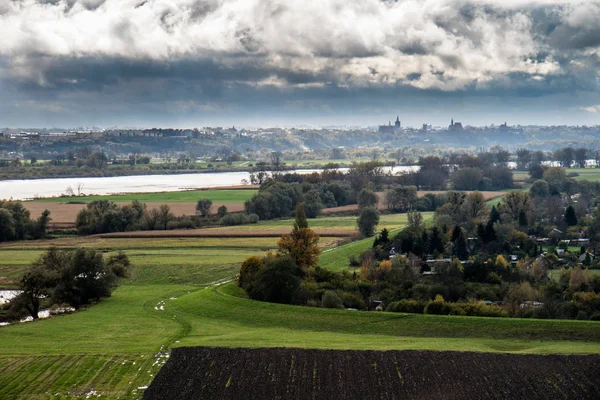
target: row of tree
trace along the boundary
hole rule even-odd
[[[21,293],[10,301],[0,312],[0,316],[2,320],[10,321],[22,318],[24,314],[28,314],[34,319],[38,319],[41,308],[53,305],[67,305],[76,309],[111,295],[112,290],[118,285],[119,279],[127,275],[130,264],[128,257],[122,253],[114,255],[105,260],[101,252],[89,249],[61,250],[52,247],[35,262],[34,262],[20,280],[19,285]]]

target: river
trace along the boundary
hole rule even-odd
[[[27,200],[37,198],[55,197],[67,193],[68,188],[72,188],[75,193],[81,188],[81,193],[87,195],[100,195],[126,193],[141,193],[175,191],[194,189],[213,188],[242,185],[244,181],[249,182],[250,176],[248,172],[217,172],[213,173],[174,174],[166,175],[144,175],[113,177],[52,178],[48,179],[22,180],[9,180],[0,182],[0,199]],[[385,168],[385,171],[395,174],[405,173],[418,167],[409,167],[399,166]],[[317,169],[304,169],[289,171],[304,174],[322,171]],[[339,171],[347,171],[347,168],[340,168]]]

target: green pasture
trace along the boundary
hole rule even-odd
[[[574,172],[580,175],[574,178],[577,180],[600,181],[600,168],[584,168],[586,169],[578,168],[567,168],[567,174]]]
[[[117,195],[78,196],[36,199],[35,201],[44,202],[90,202],[98,200],[106,200],[118,202],[129,202],[136,200],[143,202],[160,202],[164,203],[177,202],[196,202],[201,199],[209,199],[215,203],[242,203],[249,199],[258,191],[254,189],[234,189],[230,190],[197,190],[168,192],[148,193],[134,193]]]
[[[162,355],[177,346],[288,347],[343,349],[419,349],[549,354],[554,353],[600,353],[600,322],[442,316],[365,312],[302,307],[249,301],[233,282],[218,286],[210,286],[213,281],[230,279],[238,271],[241,261],[249,255],[260,255],[276,246],[277,238],[189,238],[133,239],[66,238],[53,241],[21,242],[3,245],[0,249],[0,282],[15,277],[51,243],[58,243],[60,247],[84,246],[102,249],[109,255],[118,250],[126,251],[134,265],[131,275],[108,299],[77,313],[29,323],[0,327],[0,398],[93,398],[93,390],[103,398],[140,399],[144,387],[149,384],[166,359]],[[349,255],[357,255],[372,245],[373,237],[328,250],[336,238],[321,238],[321,245],[326,247],[320,261],[321,266],[337,270],[346,269]],[[310,226],[339,227],[354,226],[356,217],[327,217],[309,221]],[[398,228],[406,223],[402,215],[383,215],[378,228]],[[274,224],[291,227],[291,220],[268,222]]]
[[[357,216],[323,216],[307,220],[310,228],[347,229],[357,229]],[[277,220],[262,221],[255,224],[237,226],[228,228],[237,231],[259,231],[279,230],[282,228],[292,228],[294,221],[293,219],[283,219]],[[408,220],[406,214],[382,214],[377,228],[380,229],[387,228],[388,230],[395,229],[405,226]],[[429,218],[434,214],[430,212],[423,213],[424,220]],[[214,228],[221,230],[224,228]]]
[[[552,270],[549,270],[548,273],[551,279],[558,281],[560,278],[560,270],[556,269]],[[589,269],[590,273],[595,276],[600,276],[600,269]]]

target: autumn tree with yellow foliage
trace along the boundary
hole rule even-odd
[[[278,243],[278,255],[288,256],[294,260],[297,266],[304,270],[317,265],[321,251],[318,245],[319,237],[313,230],[309,228],[303,204],[298,204],[296,208],[296,215],[292,233],[282,236]]]

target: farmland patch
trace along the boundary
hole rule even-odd
[[[600,391],[600,375],[588,373],[600,369],[600,356],[549,356],[448,352],[406,351],[345,351],[290,349],[177,348],[145,393],[143,399],[187,399],[191,398],[216,399],[273,399],[277,398],[310,399],[388,399],[399,398],[422,399],[442,398],[447,399],[479,399],[483,398],[506,399],[524,398],[533,399],[565,398],[594,399]]]

